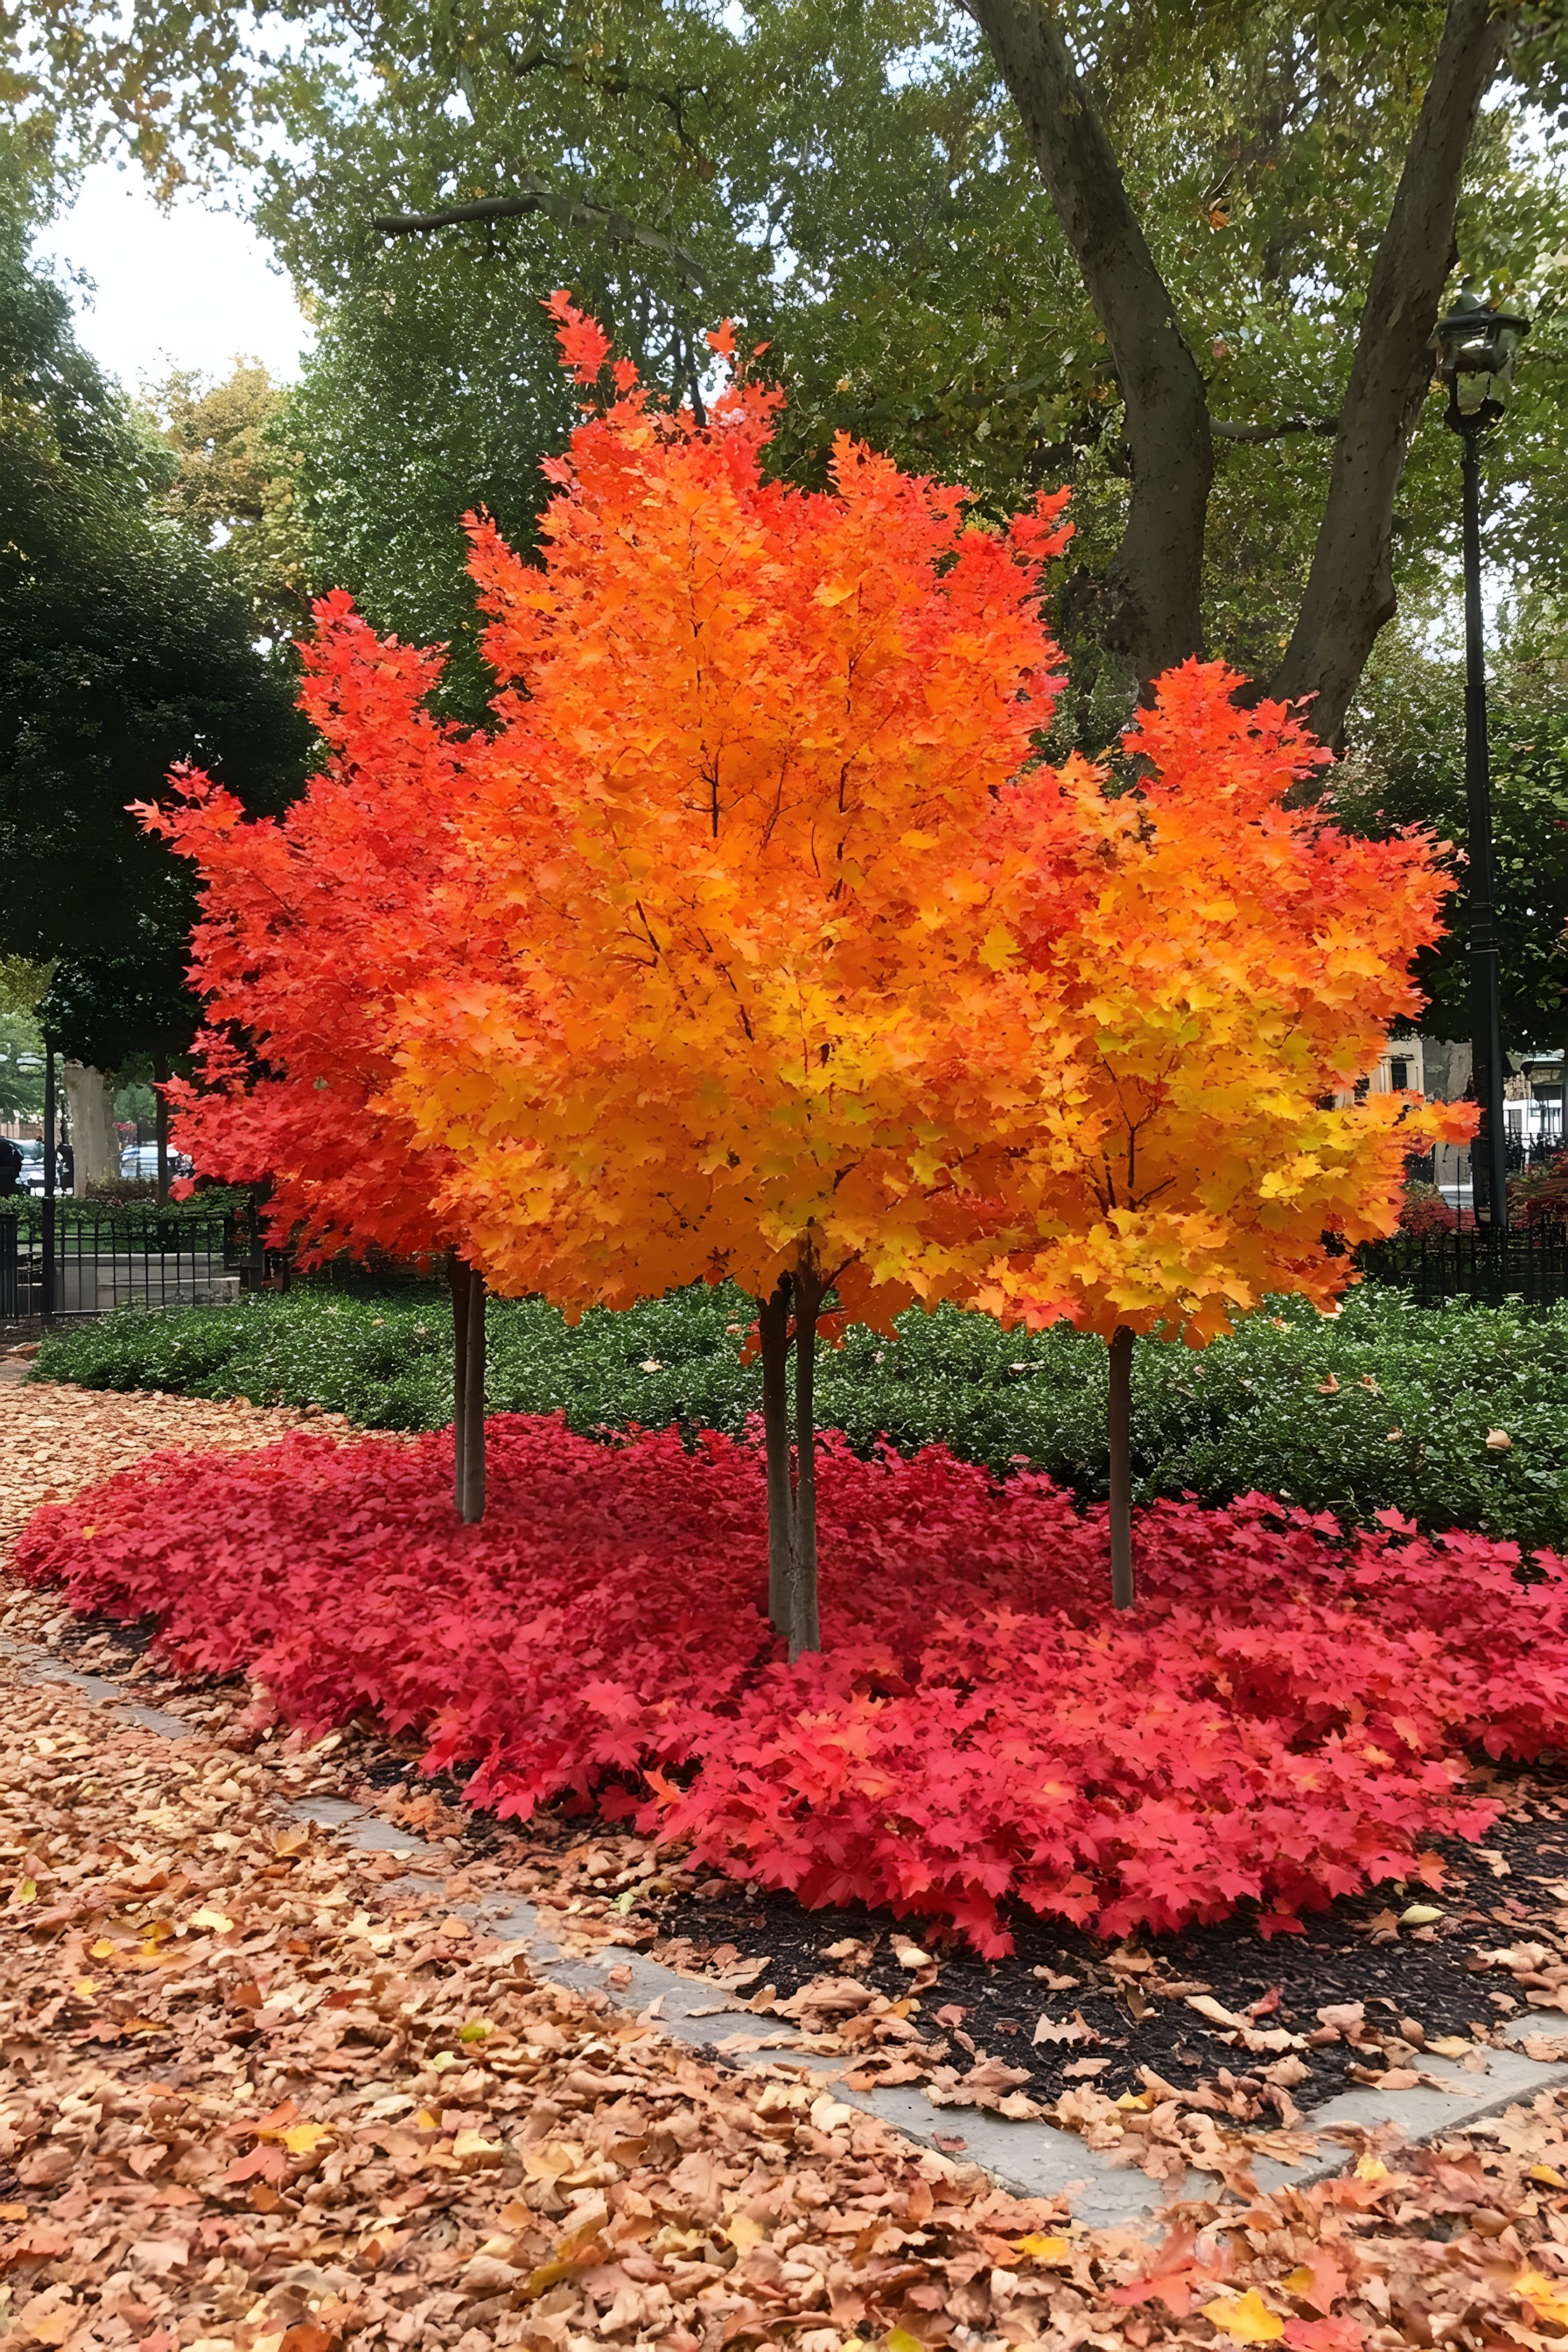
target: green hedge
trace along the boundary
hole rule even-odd
[[[1141,1342],[1134,1371],[1134,1461],[1142,1497],[1191,1491],[1215,1501],[1255,1487],[1356,1518],[1393,1505],[1426,1528],[1458,1526],[1568,1550],[1568,1310],[1418,1306],[1401,1291],[1367,1285],[1330,1321],[1294,1302],[1280,1302],[1205,1351]],[[233,1307],[121,1312],[45,1342],[37,1373],[101,1388],[157,1388],[201,1396],[325,1405],[365,1426],[414,1430],[442,1426],[451,1415],[450,1323],[445,1296],[433,1290],[357,1297],[300,1289],[287,1297],[258,1294]],[[1105,1348],[1063,1327],[1035,1337],[1003,1332],[989,1318],[947,1309],[905,1316],[896,1342],[855,1329],[818,1374],[819,1417],[864,1448],[884,1435],[904,1451],[936,1439],[1000,1472],[1026,1460],[1092,1499],[1105,1493]],[[574,1329],[536,1300],[490,1306],[489,1394],[491,1410],[561,1411],[581,1431],[638,1423],[741,1431],[760,1404],[758,1370],[738,1360],[751,1307],[734,1292],[696,1288],[622,1314],[594,1311]],[[1485,1439],[1497,1427],[1512,1440],[1508,1452],[1489,1452]]]

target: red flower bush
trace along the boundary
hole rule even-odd
[[[1510,1212],[1516,1219],[1521,1214],[1527,1225],[1560,1225],[1568,1221],[1568,1153],[1556,1152],[1545,1165],[1533,1164],[1523,1176],[1509,1180]]]
[[[1421,1182],[1407,1184],[1398,1220],[1398,1232],[1417,1238],[1433,1238],[1459,1230],[1463,1221],[1459,1213],[1449,1204],[1436,1187]]]
[[[421,1741],[426,1769],[473,1765],[470,1800],[518,1818],[564,1792],[692,1843],[701,1863],[821,1905],[856,1899],[955,1927],[984,1952],[1005,1950],[1010,1905],[1114,1934],[1218,1918],[1253,1896],[1274,1926],[1386,1876],[1435,1874],[1425,1839],[1483,1833],[1498,1808],[1468,1792],[1466,1749],[1522,1759],[1568,1740],[1568,1576],[1553,1555],[1521,1586],[1516,1547],[1465,1535],[1424,1538],[1391,1512],[1371,1535],[1252,1496],[1224,1510],[1163,1503],[1143,1514],[1144,1601],[1130,1620],[1102,1603],[1104,1522],[1034,1473],[999,1484],[940,1450],[863,1460],[826,1440],[821,1497],[831,1652],[788,1665],[763,1617],[766,1504],[759,1454],[710,1434],[689,1454],[670,1433],[603,1444],[572,1435],[556,1418],[500,1417],[491,1424],[492,1505],[482,1526],[458,1526],[441,1490],[449,1435],[338,1444],[300,1433],[248,1455],[156,1455],[69,1504],[38,1509],[17,1549],[23,1575],[61,1586],[72,1605],[124,1618],[156,1612],[163,1651],[181,1670],[255,1675],[288,1720],[319,1734],[365,1708]]]

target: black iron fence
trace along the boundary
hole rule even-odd
[[[1406,1164],[1407,1174],[1413,1179],[1468,1193],[1473,1180],[1470,1151],[1459,1147],[1439,1145],[1424,1154],[1411,1156]],[[1563,1155],[1565,1145],[1561,1134],[1550,1131],[1525,1138],[1510,1133],[1505,1139],[1505,1163],[1510,1179],[1542,1171]]]
[[[227,1300],[238,1296],[247,1270],[244,1234],[233,1215],[160,1215],[132,1210],[85,1209],[73,1202],[66,1214],[47,1213],[65,1204],[44,1204],[0,1213],[0,1322],[56,1321],[98,1316],[128,1304],[151,1308]]]
[[[287,1292],[295,1283],[342,1291],[429,1286],[442,1278],[439,1261],[395,1262],[374,1254],[368,1262],[339,1257],[301,1275],[294,1269],[291,1253],[264,1242],[262,1205],[256,1201],[202,1213],[199,1201],[174,1210],[138,1202],[112,1203],[0,1196],[0,1325],[81,1319],[129,1305],[147,1309],[232,1300],[244,1292],[265,1289]]]
[[[121,1208],[61,1202],[50,1216],[46,1203],[0,1207],[0,1324],[81,1319],[130,1305],[148,1309],[235,1300],[244,1290],[289,1288],[293,1276],[289,1254],[264,1247],[255,1208],[204,1215],[188,1209],[174,1214],[135,1204]],[[1425,1303],[1462,1296],[1494,1304],[1511,1298],[1539,1305],[1568,1300],[1568,1223],[1518,1222],[1500,1234],[1485,1224],[1445,1232],[1399,1234],[1360,1250],[1357,1262],[1367,1277],[1407,1288]],[[421,1286],[432,1280],[432,1266],[364,1266],[344,1260],[301,1278],[330,1288],[384,1287],[392,1277]]]
[[[1533,1304],[1551,1304],[1568,1298],[1568,1225],[1554,1222],[1517,1223],[1500,1233],[1485,1225],[1430,1234],[1397,1234],[1384,1242],[1364,1246],[1358,1255],[1363,1272],[1373,1279],[1405,1286],[1427,1304],[1449,1297],[1467,1297],[1495,1305],[1512,1298]]]

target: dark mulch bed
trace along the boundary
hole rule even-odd
[[[1278,1988],[1279,2006],[1258,2023],[1310,2034],[1321,2007],[1359,2001],[1393,2033],[1412,2018],[1431,2040],[1491,2027],[1528,2006],[1506,1975],[1474,1969],[1475,1953],[1528,1940],[1568,1951],[1552,1920],[1565,1910],[1547,1882],[1568,1882],[1568,1773],[1534,1771],[1512,1781],[1510,1809],[1492,1831],[1486,1854],[1457,1842],[1441,1847],[1452,1874],[1442,1891],[1392,1886],[1308,1916],[1304,1934],[1260,1937],[1250,1905],[1222,1925],[1135,1940],[1162,1974],[1240,2013]],[[939,1959],[938,1983],[921,1995],[921,2021],[952,2005],[966,2011],[961,2028],[982,2052],[1029,2071],[1028,2093],[1052,2099],[1072,2083],[1066,2070],[1088,2056],[1110,2061],[1091,2080],[1111,2095],[1138,2087],[1142,2065],[1184,2086],[1226,2066],[1240,2079],[1257,2061],[1229,2047],[1184,2000],[1128,1997],[1140,1979],[1109,1967],[1104,1943],[1018,1915],[1014,1954],[997,1962],[935,1947],[918,1928],[859,1908],[805,1913],[794,1900],[707,1882],[697,1895],[668,1906],[660,1921],[665,1935],[691,1938],[695,1959],[728,1945],[745,1957],[767,1958],[766,1979],[785,1998],[838,1965],[826,1954],[844,1937],[876,1944],[864,1979],[894,1998],[909,1990],[911,1977],[896,1960],[893,1948],[912,1938]],[[1301,2106],[1315,2105],[1354,2083],[1366,2056],[1343,2042],[1299,2053],[1311,2074],[1293,2093]],[[1035,2047],[1030,2039],[1042,2011],[1059,2022],[1079,2015],[1097,2041]],[[1408,1904],[1431,1901],[1444,1915],[1434,1927],[1400,1929],[1395,1921]],[[1045,1975],[1077,1983],[1054,1990]]]
[[[912,1940],[933,1956],[937,1979],[919,1984],[915,2019],[924,2034],[943,2033],[961,2069],[973,2050],[1028,2071],[1027,2092],[1046,2101],[1086,2080],[1113,2095],[1140,2086],[1141,2065],[1184,2087],[1226,2068],[1245,2086],[1250,2068],[1268,2063],[1229,2046],[1184,2000],[1143,1996],[1138,1975],[1110,1968],[1103,1942],[1017,1915],[1014,1954],[994,1962],[937,1943],[920,1925],[858,1907],[806,1912],[792,1898],[708,1878],[696,1890],[637,1902],[627,1916],[643,1949],[691,1971],[731,1971],[739,1959],[766,1960],[763,1980],[784,1999],[846,1965],[828,1952],[849,1938],[872,1951],[848,1963],[865,1981],[899,1999],[917,1981],[894,1956]],[[1372,2027],[1395,2036],[1410,2019],[1432,2040],[1482,2032],[1529,2004],[1507,1974],[1476,1967],[1478,1952],[1526,1941],[1568,1955],[1568,1904],[1551,1890],[1568,1882],[1568,1766],[1495,1776],[1509,1806],[1482,1849],[1453,1841],[1439,1845],[1451,1874],[1441,1891],[1397,1884],[1307,1917],[1303,1934],[1260,1937],[1251,1905],[1222,1925],[1133,1941],[1157,1975],[1242,2013],[1278,1989],[1278,2005],[1258,2022],[1309,2035],[1322,2006],[1363,2001]],[[596,1832],[595,1817],[563,1811],[538,1816],[524,1833],[464,1806],[458,1778],[417,1781],[412,1754],[356,1724],[333,1760],[349,1780],[378,1791],[408,1786],[448,1811],[425,1832],[459,1837],[471,1858],[548,1867]],[[147,1683],[163,1679],[144,1655],[154,1627],[82,1616],[56,1635],[62,1651],[97,1646],[97,1669]],[[1366,2078],[1369,2053],[1342,2042],[1298,2053],[1310,2073],[1293,2093],[1305,2109]],[[1058,2023],[1079,2018],[1088,2035],[1068,2044],[1034,2045],[1031,2036],[1043,2011]],[[1397,1916],[1410,1904],[1430,1901],[1443,1913],[1435,1925],[1400,1928]],[[1087,2059],[1107,2062],[1093,2075],[1068,2073]]]

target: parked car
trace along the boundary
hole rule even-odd
[[[16,1139],[16,1149],[22,1156],[23,1164],[19,1181],[23,1192],[41,1193],[44,1188],[43,1141],[39,1139]]]
[[[157,1172],[157,1149],[154,1143],[126,1145],[121,1151],[120,1172],[122,1179],[155,1179]],[[171,1150],[167,1159],[171,1176],[184,1176],[193,1173],[192,1162],[185,1156]]]

